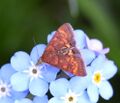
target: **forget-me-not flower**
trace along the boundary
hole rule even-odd
[[[20,99],[25,97],[28,93],[28,91],[18,92],[13,89],[11,83],[10,84],[10,79],[11,75],[15,73],[15,71],[10,64],[6,64],[2,66],[0,70],[0,103],[14,103],[15,98],[16,99]]]
[[[12,75],[11,79],[11,83],[13,87],[13,89],[18,90],[16,91],[21,91],[28,90],[29,88],[30,93],[37,96],[43,96],[47,93],[48,89],[48,82],[49,82],[55,79],[58,71],[58,69],[50,65],[45,63],[37,64],[39,59],[40,59],[41,56],[44,51],[44,49],[47,47],[43,44],[38,44],[40,45],[35,46],[32,50],[30,54],[30,57],[26,52],[20,51],[16,52],[11,58],[11,64],[13,67],[17,72]]]
[[[66,80],[68,79],[62,78],[61,78],[51,82],[50,85],[50,91],[51,93],[54,97],[50,99],[48,103],[91,103],[85,90],[87,87],[89,81],[88,80],[86,77],[74,77],[69,80],[71,81]]]
[[[98,55],[101,54],[105,54],[109,53],[110,49],[108,48],[103,48],[103,45],[101,41],[97,39],[89,39],[89,38],[86,34],[86,40],[87,48],[93,51]]]
[[[87,88],[87,92],[91,101],[93,102],[97,102],[99,99],[99,95],[106,100],[109,100],[113,95],[113,90],[111,84],[107,81],[115,75],[117,71],[117,67],[115,65],[113,61],[109,60],[104,56],[106,55],[99,55],[91,64],[90,69],[86,69],[90,72],[88,73],[90,80],[91,78],[91,81]]]

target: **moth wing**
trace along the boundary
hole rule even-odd
[[[41,58],[42,62],[43,62],[56,66],[58,65],[58,57],[56,53],[55,48],[53,46],[49,45],[49,47],[47,47]]]
[[[58,28],[58,29],[55,33],[53,37],[49,43],[48,46],[48,48],[50,44],[51,45],[57,50],[61,49],[63,47],[67,44],[68,44],[72,41],[73,35],[73,30],[72,32],[73,29],[71,25],[67,23],[64,24]]]
[[[69,58],[71,58],[69,63],[69,67],[67,68],[70,68],[72,70],[73,74],[77,75],[78,76],[85,76],[86,74],[85,66],[82,58],[80,54],[74,54],[74,55]],[[70,65],[71,64],[73,65]]]
[[[67,23],[66,23],[62,25],[55,33],[53,37],[46,48],[41,58],[43,62],[45,62],[54,66],[57,66],[57,68],[59,64],[58,63],[58,54],[59,56],[58,52],[58,50],[59,52],[61,48],[65,46],[65,45],[69,43],[70,40],[71,42],[70,38],[71,39],[73,34],[72,33],[71,29],[72,29],[71,25]]]
[[[59,65],[59,68],[63,68],[61,69],[69,72],[77,76],[85,76],[86,74],[84,63],[79,54],[75,54],[70,56],[68,55],[66,55],[63,57],[60,56],[58,60],[59,64],[58,62]]]

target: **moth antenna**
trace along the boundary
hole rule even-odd
[[[32,38],[33,39],[34,47],[37,43],[35,39],[35,38],[34,34]]]

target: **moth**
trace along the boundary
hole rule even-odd
[[[74,34],[72,26],[68,23],[66,23],[64,24],[58,28],[58,29],[55,33],[53,37],[48,44],[41,58],[41,61],[49,64],[56,67],[61,69],[62,70],[69,72],[77,76],[85,76],[86,74],[85,66],[79,50],[78,50],[76,46],[76,42],[74,38]]]

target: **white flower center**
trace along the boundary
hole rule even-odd
[[[102,81],[104,79],[101,72],[100,71],[96,71],[97,72],[94,72],[92,79],[92,81],[95,85],[99,86],[99,85]]]
[[[36,65],[31,61],[31,65],[28,70],[22,71],[29,74],[27,75],[29,75],[31,79],[36,78],[40,78],[38,77],[42,78],[44,77],[40,74],[42,74],[41,69],[41,68]]]
[[[81,94],[77,94],[73,92],[70,90],[69,90],[67,94],[63,97],[60,98],[65,102],[63,103],[77,103],[78,101],[78,99]]]
[[[10,94],[11,89],[10,91],[11,86],[5,83],[1,80],[0,81],[0,98],[8,96],[12,96]]]

